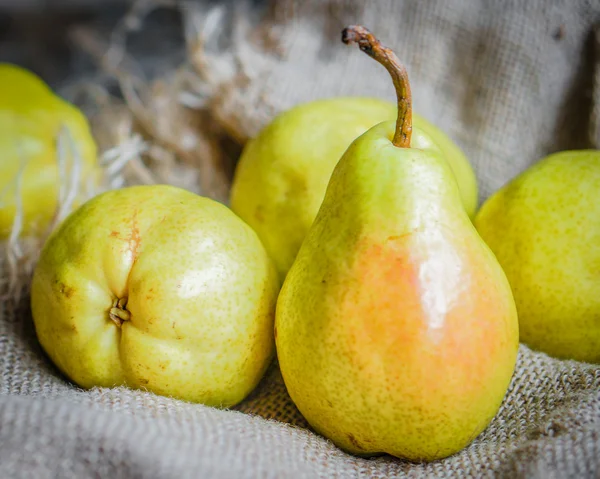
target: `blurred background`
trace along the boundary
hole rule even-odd
[[[72,78],[95,74],[97,67],[88,53],[71,35],[73,28],[87,28],[107,37],[131,10],[134,1],[130,0],[0,0],[0,61],[16,63],[29,69],[39,75],[54,88],[61,90]],[[144,22],[144,32],[138,36],[133,31],[127,38],[128,45],[142,64],[151,70],[155,57],[170,58],[175,66],[184,60],[182,28],[179,10],[172,8],[178,2],[157,0],[150,2],[135,2],[139,10],[144,10],[152,6],[152,11]]]

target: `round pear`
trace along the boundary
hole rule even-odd
[[[600,150],[577,150],[559,152],[544,158],[523,172],[495,193],[485,202],[475,218],[476,228],[495,254],[510,282],[519,315],[520,338],[530,347],[560,358],[600,363],[600,234]]]
[[[97,187],[101,179],[100,171],[97,161],[97,147],[86,118],[78,108],[59,97],[37,76],[24,68],[6,63],[0,63],[0,76],[2,84],[0,91],[0,226],[0,239],[7,238],[10,234],[18,211],[21,215],[21,236],[40,236],[44,234],[52,221],[58,204],[60,182],[78,187],[78,193],[74,199],[74,205],[79,205],[88,197],[87,192]],[[59,139],[64,147],[61,153],[63,163],[59,166]]]
[[[130,187],[106,192],[90,200],[75,211],[51,234],[42,251],[32,280],[31,305],[36,333],[43,348],[59,370],[82,388],[124,386],[148,390],[158,394],[213,406],[227,407],[240,402],[259,382],[274,353],[273,322],[279,285],[275,269],[255,232],[224,205],[173,186],[155,185]]]

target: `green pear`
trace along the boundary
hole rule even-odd
[[[375,98],[351,97],[340,97],[313,101],[299,105],[280,114],[246,145],[236,168],[230,196],[231,208],[255,230],[273,259],[282,277],[287,273],[311,224],[314,220],[323,199],[330,176],[338,160],[353,140],[377,123],[393,120],[397,114],[397,108],[393,103]],[[478,191],[475,174],[469,162],[461,150],[440,130],[422,117],[414,115],[414,124],[426,133],[443,153],[451,166],[458,182],[464,206],[470,216],[474,215],[477,207]]]
[[[275,305],[279,287],[276,271],[255,232],[224,205],[182,189],[165,185],[125,187],[98,195],[73,212],[52,234],[44,246],[32,280],[31,305],[37,338],[52,361],[68,378],[83,388],[123,386],[148,390],[158,394],[214,406],[230,406],[239,402],[257,385],[274,354],[273,325]]]
[[[475,219],[476,228],[495,254],[509,279],[518,310],[521,340],[531,347],[557,357],[600,363],[600,252],[600,150],[580,150],[555,153],[541,160],[494,193],[484,204]]]
[[[448,456],[464,448],[489,424],[501,405],[514,371],[519,343],[516,310],[507,279],[491,251],[480,238],[465,211],[451,168],[423,131],[411,127],[411,98],[406,72],[392,52],[382,46],[365,28],[356,26],[344,30],[344,42],[357,41],[363,50],[385,66],[392,75],[399,97],[398,121],[378,124],[352,142],[333,171],[321,208],[286,278],[277,303],[275,339],[282,376],[290,396],[312,427],[344,450],[361,456],[385,453],[415,461],[430,461]]]

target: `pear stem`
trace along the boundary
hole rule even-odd
[[[395,146],[403,148],[409,148],[411,139],[412,127],[412,101],[408,75],[406,69],[400,62],[398,58],[392,50],[383,46],[380,42],[369,30],[362,26],[358,25],[353,25],[345,28],[342,32],[342,42],[346,44],[357,43],[361,50],[384,66],[391,76],[397,94],[398,112],[395,134],[392,141]]]
[[[127,298],[118,298],[114,300],[113,305],[109,311],[109,318],[120,328],[125,320],[126,321],[131,320],[131,314],[126,308]]]

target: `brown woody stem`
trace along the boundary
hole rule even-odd
[[[127,298],[118,298],[114,300],[113,305],[109,311],[109,316],[112,321],[119,327],[121,327],[123,322],[130,320],[131,316],[129,311],[126,308]]]
[[[412,127],[412,101],[410,88],[407,71],[401,63],[393,51],[383,46],[379,41],[369,30],[362,26],[356,25],[346,27],[342,32],[342,42],[346,44],[357,43],[360,49],[374,59],[384,66],[391,76],[396,90],[398,106],[398,114],[395,134],[392,142],[396,147],[409,148],[411,139]]]

